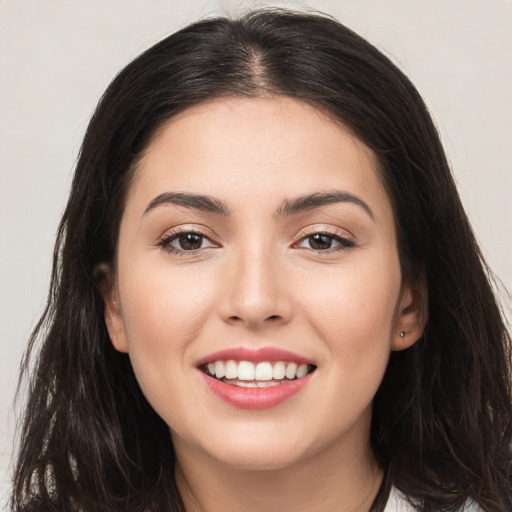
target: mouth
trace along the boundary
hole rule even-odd
[[[198,362],[197,367],[204,383],[215,396],[228,405],[241,409],[267,409],[275,407],[301,394],[304,389],[308,388],[317,368],[313,361],[297,354],[275,347],[262,347],[255,349],[244,347],[235,347],[211,354]]]
[[[317,367],[312,361],[293,353],[274,347],[264,347],[255,350],[243,347],[238,347],[231,349],[223,350],[210,355],[198,362],[198,370],[210,392],[222,401],[230,406],[240,409],[260,410],[273,408],[301,394],[305,388],[308,388]]]
[[[291,361],[265,361],[255,362],[243,360],[238,361],[233,359],[227,360],[216,360],[200,366],[199,369],[207,376],[229,385],[245,388],[266,388],[278,386],[296,381],[305,377],[315,371],[316,366],[312,364],[302,363],[298,363]]]

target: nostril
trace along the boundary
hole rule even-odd
[[[273,315],[257,317],[253,318],[248,315],[246,318],[244,315],[232,315],[227,318],[227,322],[234,324],[246,324],[254,327],[258,325],[264,326],[262,325],[277,324],[283,320],[283,315]]]

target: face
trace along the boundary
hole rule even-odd
[[[114,347],[128,353],[143,393],[171,430],[178,455],[197,452],[221,463],[240,468],[281,468],[325,451],[346,446],[368,446],[372,399],[382,379],[391,350],[406,348],[419,336],[412,294],[402,282],[391,205],[378,176],[377,161],[371,151],[347,130],[307,104],[291,99],[231,99],[217,100],[191,108],[166,124],[150,142],[129,189],[120,229],[118,253],[112,288],[106,295],[106,321]]]

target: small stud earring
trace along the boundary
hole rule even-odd
[[[403,341],[406,335],[406,332],[405,331],[401,331],[400,333],[400,337],[401,337]]]

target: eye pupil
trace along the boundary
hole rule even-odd
[[[179,235],[178,240],[181,249],[186,250],[195,250],[201,248],[202,244],[203,236],[195,233],[186,233]]]
[[[329,249],[332,244],[332,237],[324,234],[316,234],[309,237],[310,247],[316,250]]]

